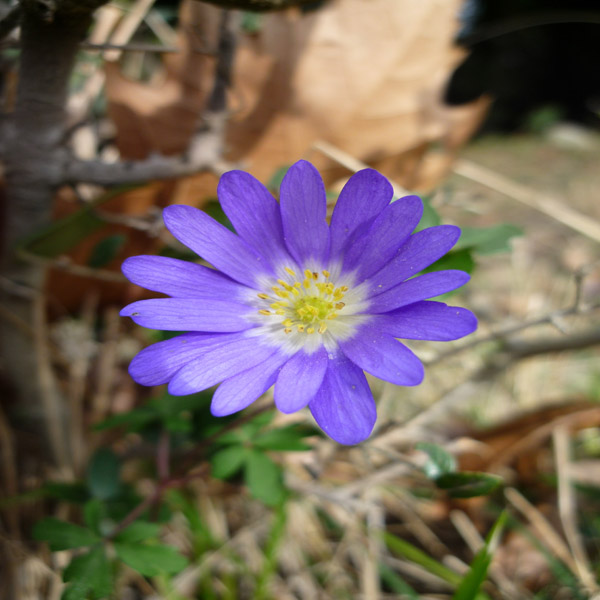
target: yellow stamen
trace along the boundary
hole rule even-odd
[[[267,300],[269,297],[268,295],[263,293],[259,293],[258,296],[259,298]]]
[[[311,280],[309,279],[305,279],[303,283],[303,285],[305,288],[309,288],[311,285]]]
[[[331,277],[330,276],[330,272],[326,270],[322,270],[322,274],[327,278]]]
[[[292,331],[293,330],[289,328],[285,328],[284,331],[285,334],[290,334]]]
[[[285,314],[285,311],[282,309],[278,309],[275,314],[282,316],[286,315]]]
[[[307,268],[304,272],[305,277],[307,278],[311,278],[312,276],[312,272],[308,269]]]
[[[319,330],[318,328],[318,333],[322,334],[326,331],[327,327],[327,324],[325,323],[320,323]]]
[[[296,277],[296,273],[290,268],[288,267],[284,267],[284,269],[287,273],[293,277]]]
[[[341,310],[345,305],[345,303],[343,302],[339,302],[335,304],[335,308],[339,310]]]
[[[293,323],[292,319],[288,318],[289,319],[285,319],[282,323],[285,327],[291,327]]]
[[[260,314],[265,315],[269,315],[273,314],[268,310],[262,309],[258,311],[259,313]]]
[[[293,288],[288,283],[280,279],[277,280],[277,282],[287,291],[289,291]]]
[[[304,332],[305,328],[305,326],[301,324],[297,326],[297,331],[301,333]]]
[[[306,329],[306,333],[309,334],[311,334],[315,332],[315,331],[314,327],[309,327]]]
[[[317,280],[318,278],[318,273],[316,272],[312,272],[312,276],[314,280]]]

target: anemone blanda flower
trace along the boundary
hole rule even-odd
[[[230,171],[222,176],[218,189],[219,200],[237,235],[194,207],[173,204],[164,210],[164,222],[171,233],[215,268],[160,256],[135,256],[123,263],[123,273],[136,284],[171,297],[136,301],[120,311],[143,327],[189,332],[147,347],[134,358],[128,371],[136,382],[150,386],[168,383],[171,395],[191,394],[221,383],[212,398],[211,412],[222,417],[244,409],[274,384],[274,404],[286,414],[308,406],[318,424],[330,437],[343,444],[356,444],[369,436],[376,420],[376,406],[364,372],[397,385],[412,386],[421,383],[425,370],[416,355],[396,338],[445,341],[459,338],[475,330],[477,321],[470,311],[427,299],[462,286],[470,276],[457,270],[439,271],[412,277],[447,253],[459,238],[460,229],[446,224],[411,234],[423,216],[421,199],[411,195],[392,202],[393,192],[388,180],[370,168],[354,174],[341,192],[328,225],[326,218],[326,195],[322,180],[312,164],[302,160],[290,168],[281,184],[279,204],[262,184],[244,171]]]

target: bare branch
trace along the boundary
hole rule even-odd
[[[569,316],[584,314],[595,311],[600,307],[600,302],[587,307],[582,305],[582,294],[583,284],[585,277],[592,269],[594,265],[588,265],[578,270],[575,274],[575,291],[573,304],[569,307],[550,312],[542,316],[514,325],[509,326],[494,332],[486,336],[475,338],[457,347],[452,348],[439,354],[429,361],[424,361],[426,364],[431,365],[483,344],[498,341],[502,341],[515,334],[536,326],[547,324],[551,324],[564,333],[564,329],[562,326],[562,319]]]
[[[192,139],[184,156],[180,157],[167,157],[154,154],[144,161],[111,163],[73,159],[68,155],[63,162],[63,169],[55,183],[89,183],[104,186],[121,185],[159,179],[170,179],[208,171],[219,175],[230,168],[222,159],[227,110],[226,92],[231,80],[231,71],[235,49],[235,35],[232,29],[231,18],[228,11],[223,11],[220,26],[218,53],[214,86],[207,104],[207,108],[201,119],[202,127]]]

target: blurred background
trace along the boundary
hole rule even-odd
[[[0,598],[349,599],[417,598],[580,599],[600,597],[600,405],[600,262],[600,117],[600,10],[593,0],[215,0],[210,3],[191,0],[26,0],[0,3],[2,121],[0,147],[3,158],[0,395]],[[235,167],[249,171],[276,193],[287,166],[303,157],[323,173],[331,208],[350,174],[369,165],[392,180],[397,196],[418,192],[426,203],[422,227],[451,222],[464,230],[458,246],[436,267],[466,269],[473,277],[465,289],[444,300],[473,310],[481,321],[479,331],[468,339],[445,344],[409,343],[426,364],[425,384],[413,389],[373,382],[380,417],[372,438],[357,448],[343,448],[318,434],[307,411],[286,417],[269,410],[269,394],[236,423],[209,417],[210,392],[180,399],[136,385],[127,374],[128,363],[141,348],[164,337],[119,318],[119,308],[150,293],[126,281],[119,271],[123,259],[134,254],[154,254],[198,260],[165,231],[160,210],[170,204],[196,205],[229,227],[215,193],[220,174]]]

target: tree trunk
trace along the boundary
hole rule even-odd
[[[47,4],[36,0],[23,0],[22,5],[21,32],[21,51],[16,106],[6,131],[4,140],[7,202],[3,236],[2,317],[0,321],[1,364],[6,379],[19,402],[19,411],[43,437],[59,465],[70,464],[67,440],[68,412],[53,381],[46,349],[44,298],[41,291],[44,277],[43,268],[20,261],[15,249],[18,240],[35,232],[50,220],[53,193],[60,181],[68,155],[64,146],[65,110],[70,78],[79,44],[86,35],[93,13],[106,0],[55,3],[51,14]]]

